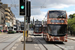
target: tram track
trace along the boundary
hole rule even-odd
[[[45,45],[45,43],[48,44],[42,37],[41,39],[37,39],[37,36],[34,36],[34,40],[36,38],[37,41],[40,42],[40,44],[45,48],[45,50],[49,50],[48,47]],[[59,50],[61,49],[61,50],[65,50],[65,48],[56,43],[52,43],[51,45],[53,44],[55,46],[60,49]],[[44,44],[41,39],[43,39],[45,42]],[[49,43],[50,44],[50,43]]]
[[[66,50],[65,49],[61,47],[56,44],[53,44],[58,47],[62,50]]]
[[[20,36],[18,37],[13,41],[11,42],[5,47],[2,49],[4,50],[8,47],[20,37],[22,35],[18,35]],[[16,36],[16,35],[15,34],[15,36]],[[12,38],[11,37],[11,39],[12,39]]]
[[[14,35],[12,35],[10,35],[5,37],[2,39],[4,40],[0,39],[0,43],[2,43],[7,40],[12,38],[14,37],[10,37]],[[16,36],[16,35],[15,34],[15,36]]]
[[[37,39],[40,43],[45,49],[45,50],[49,50],[48,49],[40,40],[41,39]],[[61,47],[57,44],[52,44],[55,46],[61,49],[62,50],[66,50],[62,47]],[[36,39],[36,36],[35,37]],[[47,43],[47,42],[46,41],[46,43]]]
[[[8,34],[5,36],[0,36],[0,40],[5,39],[5,38],[13,36],[15,34],[10,34],[12,35]]]
[[[0,40],[4,39],[10,36],[9,34],[8,36],[3,37],[5,36],[0,36]]]
[[[38,40],[46,50],[48,50],[44,44],[43,46],[43,43]]]
[[[55,45],[62,49],[63,50],[67,50],[67,48],[60,45],[59,47],[59,44],[53,44]],[[75,39],[69,38],[66,39],[70,40],[75,41]],[[66,46],[66,45],[65,44],[65,46]]]
[[[37,39],[40,43],[45,49],[46,50],[48,50],[46,46],[39,40]],[[36,36],[35,37],[36,39]]]

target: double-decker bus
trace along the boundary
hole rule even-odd
[[[42,35],[42,22],[40,21],[35,21],[34,24],[33,28],[34,26],[33,30],[35,31],[33,31],[35,36],[36,35]]]
[[[21,25],[19,30],[18,28],[16,32],[19,33],[23,33],[24,29],[24,25]]]
[[[24,29],[24,25],[21,25],[21,28],[20,33],[23,33]]]
[[[48,11],[48,12],[46,16],[45,16],[44,20],[43,24],[44,22],[43,27],[43,38],[47,41],[56,41],[63,42],[67,42],[67,15],[66,11],[62,10],[52,10]]]

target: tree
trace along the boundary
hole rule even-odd
[[[67,30],[72,31],[73,31],[74,35],[75,33],[75,17],[71,18],[69,18],[68,21],[68,27],[69,29]]]
[[[73,18],[73,15],[71,14],[68,16],[71,18]]]
[[[38,19],[35,20],[38,21]]]
[[[70,18],[68,20],[68,30],[71,31],[75,36],[75,12],[74,14],[70,14],[69,16]]]
[[[75,17],[75,12],[74,14],[70,14],[69,16],[71,19]]]

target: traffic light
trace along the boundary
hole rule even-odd
[[[25,0],[20,0],[20,4],[19,8],[20,10],[19,14],[21,15],[25,15]]]
[[[30,17],[28,17],[28,21],[26,22],[30,23]]]
[[[26,6],[26,16],[29,17],[31,16],[31,2],[29,1],[27,1]]]

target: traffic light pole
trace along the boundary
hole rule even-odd
[[[25,50],[25,38],[26,26],[26,4],[27,0],[25,0],[25,11],[24,22],[24,49],[22,50]]]
[[[29,34],[29,28],[28,17],[27,18],[27,26],[28,36]]]
[[[26,25],[26,14],[24,17],[24,49],[22,50],[25,50],[25,37]]]

